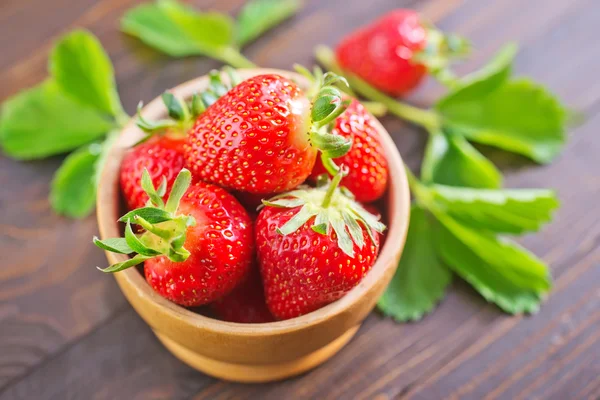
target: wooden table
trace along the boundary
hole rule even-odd
[[[398,325],[373,312],[350,345],[323,366],[299,378],[267,385],[243,385],[219,381],[192,370],[169,354],[124,299],[112,278],[98,273],[94,267],[105,264],[104,255],[90,243],[97,229],[94,217],[76,221],[54,216],[46,198],[49,182],[61,159],[22,163],[0,157],[0,399],[119,399],[240,398],[285,399],[298,398],[373,399],[402,398],[425,399],[455,398],[474,399],[596,399],[600,397],[600,113],[600,52],[598,48],[599,3],[595,0],[424,0],[307,1],[300,15],[246,48],[245,54],[261,66],[288,68],[295,62],[311,65],[313,46],[320,43],[334,45],[345,33],[400,5],[419,9],[444,29],[466,35],[474,41],[475,56],[458,71],[467,72],[482,64],[503,43],[513,39],[522,43],[515,69],[518,75],[531,75],[548,86],[574,108],[586,113],[586,122],[572,132],[564,154],[552,165],[541,167],[501,152],[485,151],[506,172],[508,187],[549,187],[557,189],[563,204],[554,223],[536,235],[521,241],[551,264],[556,283],[551,295],[537,316],[511,318],[485,302],[464,283],[456,282],[440,308],[419,323]],[[0,0],[0,100],[46,77],[46,57],[54,37],[80,25],[97,34],[114,62],[121,96],[128,112],[133,113],[138,101],[152,99],[165,89],[219,67],[219,63],[201,58],[170,60],[117,31],[119,18],[136,0]],[[394,119],[385,117],[384,122],[410,166],[417,168],[423,153],[425,133]],[[431,104],[442,89],[431,82],[409,99],[419,105]],[[195,1],[196,5],[232,12],[239,8],[241,1]]]

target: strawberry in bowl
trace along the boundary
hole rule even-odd
[[[336,120],[341,117],[348,104],[331,84],[333,77],[320,76],[321,85],[314,86],[300,74],[277,70],[241,70],[239,83],[211,97],[204,94],[214,83],[214,74],[184,84],[170,91],[178,102],[188,106],[180,125],[184,136],[184,167],[191,172],[189,188],[184,190],[176,178],[169,187],[169,179],[156,178],[149,170],[139,182],[149,200],[122,217],[126,237],[112,240],[122,235],[123,227],[117,220],[124,212],[118,205],[127,192],[120,192],[120,173],[124,158],[135,150],[126,146],[144,138],[144,132],[133,123],[126,127],[108,155],[98,194],[99,244],[105,248],[114,275],[126,297],[167,348],[184,362],[211,375],[237,381],[254,382],[275,380],[298,374],[322,363],[347,343],[372,308],[392,277],[401,253],[408,223],[409,195],[403,164],[389,135],[374,118],[371,122],[384,151],[389,177],[384,195],[389,237],[394,237],[393,245],[379,246],[380,222],[363,207],[340,182],[352,166],[338,161],[351,150],[353,138],[335,134]],[[238,97],[229,97],[236,110],[220,103],[239,87],[259,89],[266,78],[265,89],[273,83],[264,76],[276,78],[289,96],[288,109],[277,113],[261,107],[238,110]],[[304,278],[326,279],[303,261],[323,256],[323,244],[331,248],[331,260],[351,266],[321,287],[295,285],[292,266],[297,262],[300,268],[306,268]],[[294,313],[279,313],[276,305],[275,286],[285,280],[300,293],[322,289],[324,294],[309,307]],[[287,266],[270,258],[277,246],[309,239],[318,239],[320,245],[305,248],[290,259],[291,263],[276,283],[274,265]],[[173,112],[159,98],[140,110],[145,120],[166,121]],[[299,188],[313,172],[318,159],[334,181],[330,184],[322,177],[317,188]],[[305,206],[321,210],[292,231],[285,225],[297,216]],[[225,118],[243,117],[258,118],[252,129],[239,126],[235,137]],[[235,199],[268,199],[256,218]],[[260,124],[266,122],[274,126],[285,126],[282,147],[261,146],[264,140],[274,145],[279,130],[261,130]],[[206,303],[220,320],[199,314],[189,307]],[[309,106],[300,113],[305,119],[293,117],[292,106],[295,102]],[[270,175],[256,165],[261,159],[274,167]],[[343,245],[337,242],[341,221],[328,215],[342,215]],[[267,89],[255,101],[268,105],[270,93]],[[137,269],[122,267],[143,262],[144,276]],[[325,187],[332,188],[329,203],[323,201]],[[137,232],[131,227],[135,222],[143,229]],[[305,157],[310,157],[311,168],[306,168]],[[231,83],[226,74],[221,74],[222,81]],[[309,143],[310,148],[297,147],[302,142]],[[212,106],[226,112],[209,112]],[[207,145],[206,160],[200,153]],[[298,190],[309,193],[293,197]],[[275,175],[275,166],[285,170]],[[279,207],[281,201],[289,202],[286,207]],[[289,153],[293,162],[285,164]],[[256,258],[260,267],[252,269]],[[210,98],[210,104],[197,101]],[[203,166],[212,162],[210,171]],[[346,237],[351,239],[350,251]]]

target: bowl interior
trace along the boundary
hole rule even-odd
[[[289,320],[260,324],[246,324],[227,322],[210,318],[177,305],[156,294],[137,270],[132,268],[118,273],[131,285],[135,287],[137,295],[145,297],[187,324],[200,326],[204,329],[247,335],[275,334],[306,327],[348,310],[356,303],[391,269],[395,269],[403,247],[409,220],[410,197],[404,164],[392,139],[380,123],[376,120],[376,127],[380,134],[388,158],[390,178],[385,202],[388,228],[386,241],[372,269],[359,284],[339,300],[311,313]],[[142,137],[143,133],[132,120],[127,124],[109,152],[101,178],[98,194],[97,214],[101,238],[121,236],[121,232],[117,220],[122,213],[119,186],[119,170],[122,158],[127,150]],[[180,98],[190,98],[193,93],[205,89],[209,80],[204,76],[180,85],[171,91]],[[239,70],[242,79],[265,73],[275,73],[286,76],[296,81],[302,86],[307,86],[307,80],[300,75],[287,71],[267,69]],[[141,110],[145,118],[158,119],[168,117],[160,96]],[[126,255],[107,253],[110,263],[120,262],[127,259]]]

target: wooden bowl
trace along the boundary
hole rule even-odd
[[[374,266],[360,284],[339,300],[312,313],[290,320],[261,324],[242,324],[219,321],[193,312],[177,305],[156,294],[137,270],[133,268],[114,274],[119,286],[132,306],[150,326],[160,341],[177,357],[194,368],[213,376],[232,381],[247,382],[262,382],[282,379],[302,373],[324,362],[344,346],[355,334],[364,318],[370,313],[393,276],[403,249],[409,221],[410,196],[404,165],[395,145],[386,130],[377,122],[376,126],[381,136],[389,163],[390,179],[387,197],[388,224],[387,239]],[[98,190],[97,216],[102,239],[121,236],[121,232],[117,220],[122,213],[119,186],[119,169],[125,151],[143,135],[132,119],[126,126],[108,154]],[[172,92],[181,98],[190,98],[193,93],[205,89],[208,77],[204,76],[175,87]],[[279,70],[253,69],[238,71],[243,78],[273,72],[292,78],[302,85],[306,85],[306,80],[298,74]],[[161,98],[156,98],[142,110],[146,118],[157,119],[167,117]],[[127,256],[106,252],[110,264],[126,260]]]

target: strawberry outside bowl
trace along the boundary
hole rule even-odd
[[[220,321],[194,312],[170,302],[154,292],[138,269],[132,268],[116,273],[115,277],[123,293],[139,315],[146,321],[158,338],[172,354],[195,369],[219,378],[241,382],[264,382],[282,379],[303,373],[323,363],[349,342],[359,328],[361,323],[372,310],[394,274],[404,246],[409,220],[410,196],[405,168],[398,151],[387,131],[376,120],[376,127],[380,134],[388,158],[390,177],[385,203],[387,210],[387,238],[373,267],[360,284],[337,301],[309,314],[289,320],[260,324],[245,324]],[[142,137],[143,133],[132,120],[128,123],[110,150],[103,170],[98,190],[97,215],[101,239],[121,236],[122,232],[117,220],[123,213],[119,184],[119,168],[125,152]],[[172,88],[173,95],[189,100],[193,93],[206,89],[208,82],[207,75]],[[239,70],[239,75],[244,79],[264,73],[275,73],[294,79],[302,86],[308,85],[305,78],[289,71],[266,69]],[[143,116],[150,119],[167,118],[166,110],[159,96],[142,110]],[[109,264],[125,261],[128,256],[106,252]]]

